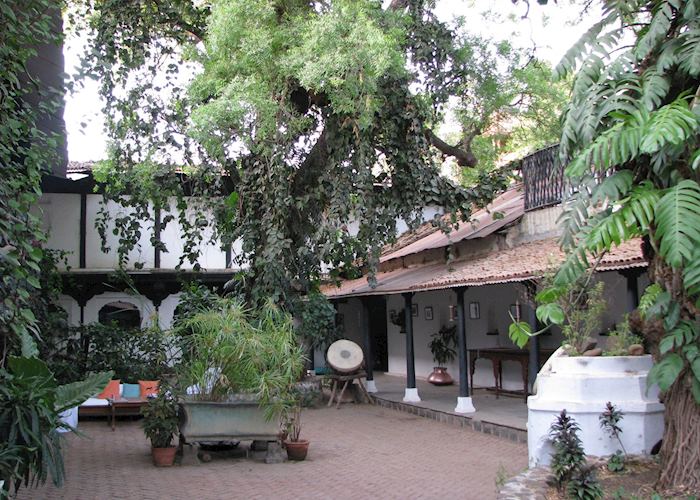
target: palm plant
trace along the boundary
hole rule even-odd
[[[265,407],[268,418],[283,411],[292,399],[291,394],[294,383],[299,380],[303,371],[304,359],[302,349],[297,342],[291,317],[269,301],[256,313],[244,307],[241,303],[231,299],[221,299],[213,309],[198,313],[180,324],[188,331],[188,350],[191,354],[180,370],[182,383],[196,387],[192,398],[200,400],[224,401],[244,394],[260,400],[261,405]]]
[[[36,357],[10,357],[7,364],[8,370],[0,369],[0,479],[5,480],[5,489],[17,491],[21,486],[38,486],[51,477],[54,483],[59,486],[63,483],[65,475],[62,452],[62,438],[57,429],[68,426],[60,420],[60,413],[81,403],[104,387],[111,378],[112,373],[108,372],[92,375],[84,380],[59,386],[45,363]]]

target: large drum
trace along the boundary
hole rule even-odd
[[[326,355],[328,364],[336,371],[342,373],[351,373],[355,372],[361,368],[363,364],[363,352],[359,345],[351,341],[342,339],[335,342],[329,347]]]

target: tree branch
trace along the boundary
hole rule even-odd
[[[474,167],[477,165],[478,161],[474,154],[468,149],[462,149],[448,144],[434,134],[433,130],[426,130],[425,133],[427,138],[431,144],[444,154],[448,156],[452,156],[456,158],[458,165],[465,167]]]

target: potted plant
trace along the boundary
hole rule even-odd
[[[289,460],[300,461],[305,460],[308,452],[309,445],[309,441],[304,439],[300,439],[300,434],[302,426],[301,419],[301,403],[297,398],[295,401],[285,413],[285,428],[287,436],[284,442]]]
[[[220,299],[213,308],[200,312],[180,323],[187,333],[187,357],[179,371],[179,379],[187,394],[180,399],[180,435],[188,442],[258,440],[275,441],[279,439],[280,419],[289,404],[292,389],[303,373],[304,359],[302,349],[297,343],[291,316],[281,310],[271,302],[264,304],[259,311],[252,311],[233,299]]]
[[[172,445],[173,438],[178,429],[178,420],[177,403],[170,390],[162,385],[157,396],[151,397],[143,409],[143,428],[147,438],[151,441],[151,449],[153,461],[156,466],[173,466],[177,448]]]
[[[432,339],[429,344],[433,359],[436,364],[433,371],[428,377],[428,381],[435,385],[451,385],[454,381],[447,371],[446,365],[455,359],[456,353],[457,338],[456,331],[456,325],[448,326],[443,325],[438,332],[431,334]]]

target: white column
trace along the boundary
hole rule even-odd
[[[418,393],[418,389],[416,388],[406,388],[405,390],[405,394],[403,400],[405,402],[420,402],[421,400]]]
[[[455,413],[459,413],[463,414],[476,412],[474,405],[473,407],[472,397],[457,397],[457,405],[455,409]]]

